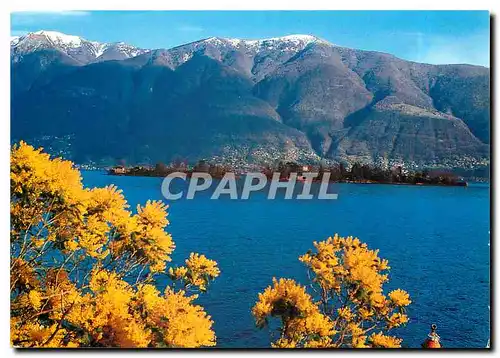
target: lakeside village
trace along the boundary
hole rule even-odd
[[[411,171],[400,166],[387,169],[366,164],[355,163],[349,168],[340,163],[327,166],[301,165],[294,162],[280,162],[274,166],[268,165],[244,171],[235,169],[228,165],[210,163],[201,159],[196,165],[191,166],[186,162],[177,161],[170,164],[159,163],[154,166],[136,166],[132,167],[118,166],[108,169],[108,174],[112,175],[164,177],[175,172],[185,173],[188,178],[194,173],[208,173],[215,179],[222,179],[226,173],[235,173],[238,178],[250,172],[259,172],[264,174],[268,180],[272,179],[274,173],[280,173],[279,181],[288,181],[292,173],[297,173],[297,181],[305,181],[304,173],[319,173],[312,182],[321,182],[326,172],[330,174],[329,182],[341,183],[386,184],[425,185],[467,186],[467,182],[461,177],[449,171],[443,170],[433,170]]]

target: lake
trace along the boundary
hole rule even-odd
[[[293,278],[302,283],[308,283],[305,267],[298,261],[298,256],[313,248],[312,242],[323,240],[335,233],[344,236],[356,236],[373,248],[380,248],[380,257],[388,259],[391,267],[388,289],[401,288],[408,291],[413,302],[409,307],[410,323],[405,327],[394,332],[402,338],[404,347],[418,348],[428,334],[430,324],[436,323],[443,346],[447,348],[485,348],[490,334],[489,306],[490,290],[490,187],[486,184],[473,184],[468,187],[443,187],[391,185],[337,184],[338,200],[267,200],[263,192],[245,201],[224,199],[212,200],[199,195],[193,200],[180,200],[169,203],[169,230],[177,246],[173,256],[173,263],[181,266],[190,252],[199,252],[218,262],[222,274],[211,285],[208,292],[197,300],[213,318],[218,348],[256,348],[269,347],[269,331],[256,329],[250,310],[257,299],[257,294],[270,285],[273,277]],[[162,200],[161,189],[162,178],[111,176],[99,171],[83,171],[83,177],[85,186],[103,186],[115,183],[123,192],[132,208],[151,199]]]

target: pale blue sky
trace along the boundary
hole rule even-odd
[[[340,46],[387,52],[408,60],[437,64],[450,63],[465,63],[489,66],[489,13],[485,11],[196,11],[81,11],[35,12],[13,13],[11,17],[11,35],[18,35],[37,30],[52,30],[103,42],[123,41],[142,48],[167,48],[213,36],[252,39],[282,36],[292,34],[310,34],[320,37]]]

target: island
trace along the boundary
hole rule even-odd
[[[245,168],[234,168],[226,164],[216,164],[201,160],[192,166],[185,162],[174,162],[169,165],[160,162],[154,166],[133,166],[129,167],[122,165],[108,169],[108,174],[126,176],[141,176],[164,177],[175,172],[185,173],[188,178],[194,173],[208,173],[215,179],[221,179],[227,173],[235,173],[237,178],[251,172],[261,172],[270,180],[274,173],[280,173],[279,181],[287,181],[292,173],[296,173],[298,181],[304,181],[304,173],[319,173],[313,181],[322,181],[325,174],[329,172],[329,181],[339,183],[378,184],[432,185],[451,186],[467,186],[467,180],[449,170],[441,169],[424,169],[420,171],[404,169],[402,165],[391,168],[383,168],[367,164],[355,163],[349,167],[341,163],[332,165],[319,165],[301,164],[293,162],[280,162],[275,165],[254,166]]]

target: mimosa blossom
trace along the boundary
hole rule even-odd
[[[271,343],[272,347],[283,348],[322,348],[326,347],[339,348],[387,348],[400,347],[402,340],[386,334],[390,329],[405,325],[409,320],[404,310],[411,302],[407,293],[400,289],[390,292],[387,298],[382,287],[388,280],[389,265],[387,260],[379,258],[377,250],[370,250],[367,245],[356,238],[350,237],[344,238],[336,235],[321,242],[314,242],[315,252],[310,251],[299,258],[309,269],[311,280],[311,295],[306,291],[306,287],[288,279],[273,280],[273,284],[258,295],[258,300],[252,311],[258,326],[262,327],[270,318],[278,317],[281,323],[280,336],[277,340]]]
[[[220,275],[216,262],[193,252],[186,262],[186,267],[166,270],[175,246],[173,239],[165,230],[168,224],[166,204],[156,201],[149,201],[143,206],[138,206],[136,215],[131,212],[122,191],[113,186],[89,189],[83,187],[79,171],[68,161],[54,158],[22,142],[13,147],[11,154],[11,345],[19,347],[192,347],[215,346],[216,339],[211,318],[202,307],[194,303],[198,295],[168,287],[161,293],[155,287],[156,282],[172,276],[189,281],[192,285],[206,290],[210,281]]]

